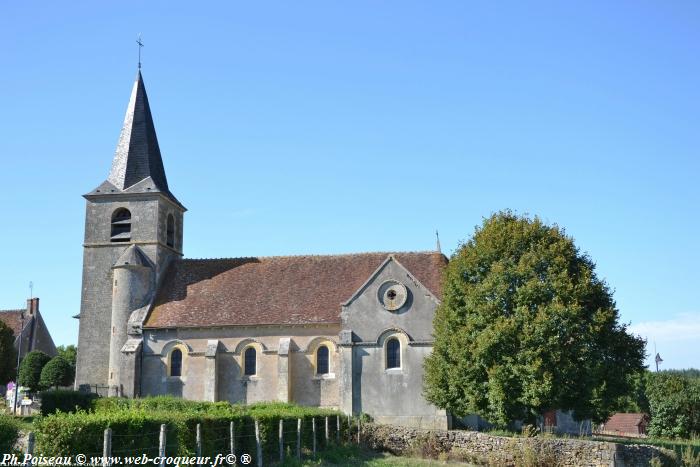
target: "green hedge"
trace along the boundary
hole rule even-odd
[[[169,396],[157,396],[138,399],[119,398],[113,397],[96,399],[93,404],[94,411],[99,412],[120,410],[139,409],[147,411],[176,411],[180,412],[187,411],[205,412],[222,409],[232,409],[239,405],[233,405],[228,402],[209,402],[195,401]]]
[[[2,414],[0,414],[0,453],[13,453],[14,447],[19,435],[19,425],[13,417]]]
[[[166,455],[193,455],[195,451],[196,426],[201,423],[203,438],[202,454],[212,456],[229,451],[229,425],[232,420],[235,425],[237,450],[239,454],[248,453],[255,456],[256,451],[254,421],[258,419],[264,459],[276,459],[278,455],[278,420],[283,419],[285,435],[285,446],[291,453],[295,451],[297,419],[302,419],[302,445],[309,450],[312,444],[312,418],[316,416],[317,436],[317,445],[320,450],[324,447],[324,417],[329,415],[330,441],[336,440],[336,411],[295,406],[290,404],[269,403],[246,406],[226,403],[204,403],[164,397],[141,399],[99,399],[95,401],[94,412],[79,411],[73,414],[59,413],[41,418],[35,422],[38,449],[41,454],[50,456],[83,454],[90,455],[101,455],[104,430],[109,426],[113,432],[112,448],[113,455],[138,455],[145,453],[151,456],[157,455],[160,424],[167,425]],[[347,439],[347,419],[341,415],[341,439]]]
[[[52,414],[58,411],[67,412],[74,412],[79,409],[86,410],[90,410],[93,405],[93,401],[98,397],[94,394],[68,390],[48,390],[40,393],[41,403],[41,413],[43,416]]]

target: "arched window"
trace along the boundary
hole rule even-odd
[[[244,353],[244,375],[248,376],[256,374],[256,349],[253,347],[248,347]]]
[[[120,208],[113,212],[111,223],[111,235],[110,240],[113,242],[126,242],[130,241],[131,235],[131,214],[129,210],[125,208]]]
[[[401,349],[399,340],[396,338],[392,338],[387,341],[386,348],[386,365],[387,369],[396,368],[401,368]]]
[[[316,373],[320,375],[329,374],[329,350],[327,346],[323,345],[317,349],[316,356]]]
[[[174,376],[178,377],[182,375],[182,351],[176,347],[171,353],[170,358],[170,376]]]
[[[166,239],[166,243],[170,248],[174,247],[175,229],[175,225],[174,216],[170,213],[167,218]]]

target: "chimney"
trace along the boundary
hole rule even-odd
[[[39,298],[29,298],[31,299],[27,299],[27,312],[28,316],[35,316],[39,309]]]

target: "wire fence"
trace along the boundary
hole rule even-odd
[[[81,465],[99,465],[105,467],[117,464],[141,464],[145,457],[149,459],[149,464],[153,465],[155,457],[163,460],[154,463],[163,467],[168,464],[166,458],[175,458],[183,453],[194,452],[197,458],[208,459],[218,456],[235,456],[222,458],[222,464],[230,464],[245,460],[249,462],[240,462],[262,466],[264,461],[283,462],[288,457],[295,457],[300,460],[309,456],[315,457],[318,451],[332,446],[362,442],[362,426],[360,418],[337,416],[327,416],[302,419],[279,419],[276,427],[263,426],[257,418],[247,424],[231,421],[228,427],[208,427],[205,431],[201,423],[197,424],[193,432],[179,433],[176,428],[162,423],[159,431],[135,434],[121,434],[109,428],[104,430],[102,444],[91,446],[88,452],[80,453],[85,458]],[[30,431],[25,453],[35,455],[34,433]],[[193,445],[187,443],[191,438],[195,434]],[[212,464],[211,459],[201,464]]]

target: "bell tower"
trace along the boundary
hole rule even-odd
[[[76,379],[76,388],[86,385],[109,386],[110,395],[132,395],[138,386],[134,380],[139,375],[130,375],[124,369],[125,356],[129,352],[140,351],[141,325],[153,300],[159,280],[171,260],[182,256],[183,217],[186,210],[169,189],[142,75],[139,68],[133,87],[110,172],[106,180],[96,188],[85,195],[86,205],[83,270]]]

